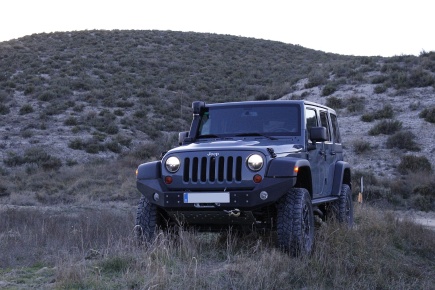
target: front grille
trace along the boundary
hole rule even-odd
[[[202,183],[209,182],[207,183],[222,182],[238,182],[242,180],[242,157],[240,156],[232,157],[234,156],[211,156],[209,157],[197,157],[191,158],[187,157],[184,159],[183,180],[186,183]]]

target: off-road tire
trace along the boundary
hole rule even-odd
[[[313,248],[314,240],[314,218],[310,196],[308,191],[303,188],[292,188],[279,202],[277,206],[277,228],[278,246],[294,256],[305,255],[310,254]]]
[[[334,216],[339,223],[342,223],[347,225],[350,227],[354,226],[353,225],[353,205],[351,191],[349,185],[345,184],[341,185],[341,190],[339,198],[333,205],[332,207]]]
[[[141,242],[152,242],[152,240],[155,236],[156,231],[160,225],[159,224],[159,217],[157,211],[157,207],[153,204],[149,202],[149,200],[142,196],[138,205],[136,218],[135,233],[137,239]]]

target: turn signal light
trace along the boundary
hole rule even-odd
[[[165,182],[165,184],[171,184],[173,182],[173,178],[170,176],[165,176],[164,180]]]
[[[258,174],[254,175],[253,179],[254,183],[260,183],[262,180],[262,176]]]

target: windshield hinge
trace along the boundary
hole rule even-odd
[[[267,148],[267,150],[272,158],[276,158],[277,157],[276,153],[275,153],[273,148]]]

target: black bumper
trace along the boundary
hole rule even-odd
[[[232,209],[236,208],[242,210],[251,210],[272,204],[282,197],[287,191],[295,185],[296,177],[288,177],[286,178],[265,178],[258,184],[253,185],[251,189],[241,188],[232,188],[228,189],[222,188],[208,188],[203,192],[214,193],[229,192],[229,202],[217,204],[200,204],[186,203],[183,195],[187,192],[193,192],[186,188],[186,190],[168,190],[164,183],[159,179],[151,179],[137,180],[137,188],[149,201],[166,210],[177,210],[181,211],[186,210],[200,210]],[[264,198],[265,193],[260,197],[261,192],[267,192],[267,198]],[[197,190],[194,192],[201,192]]]

